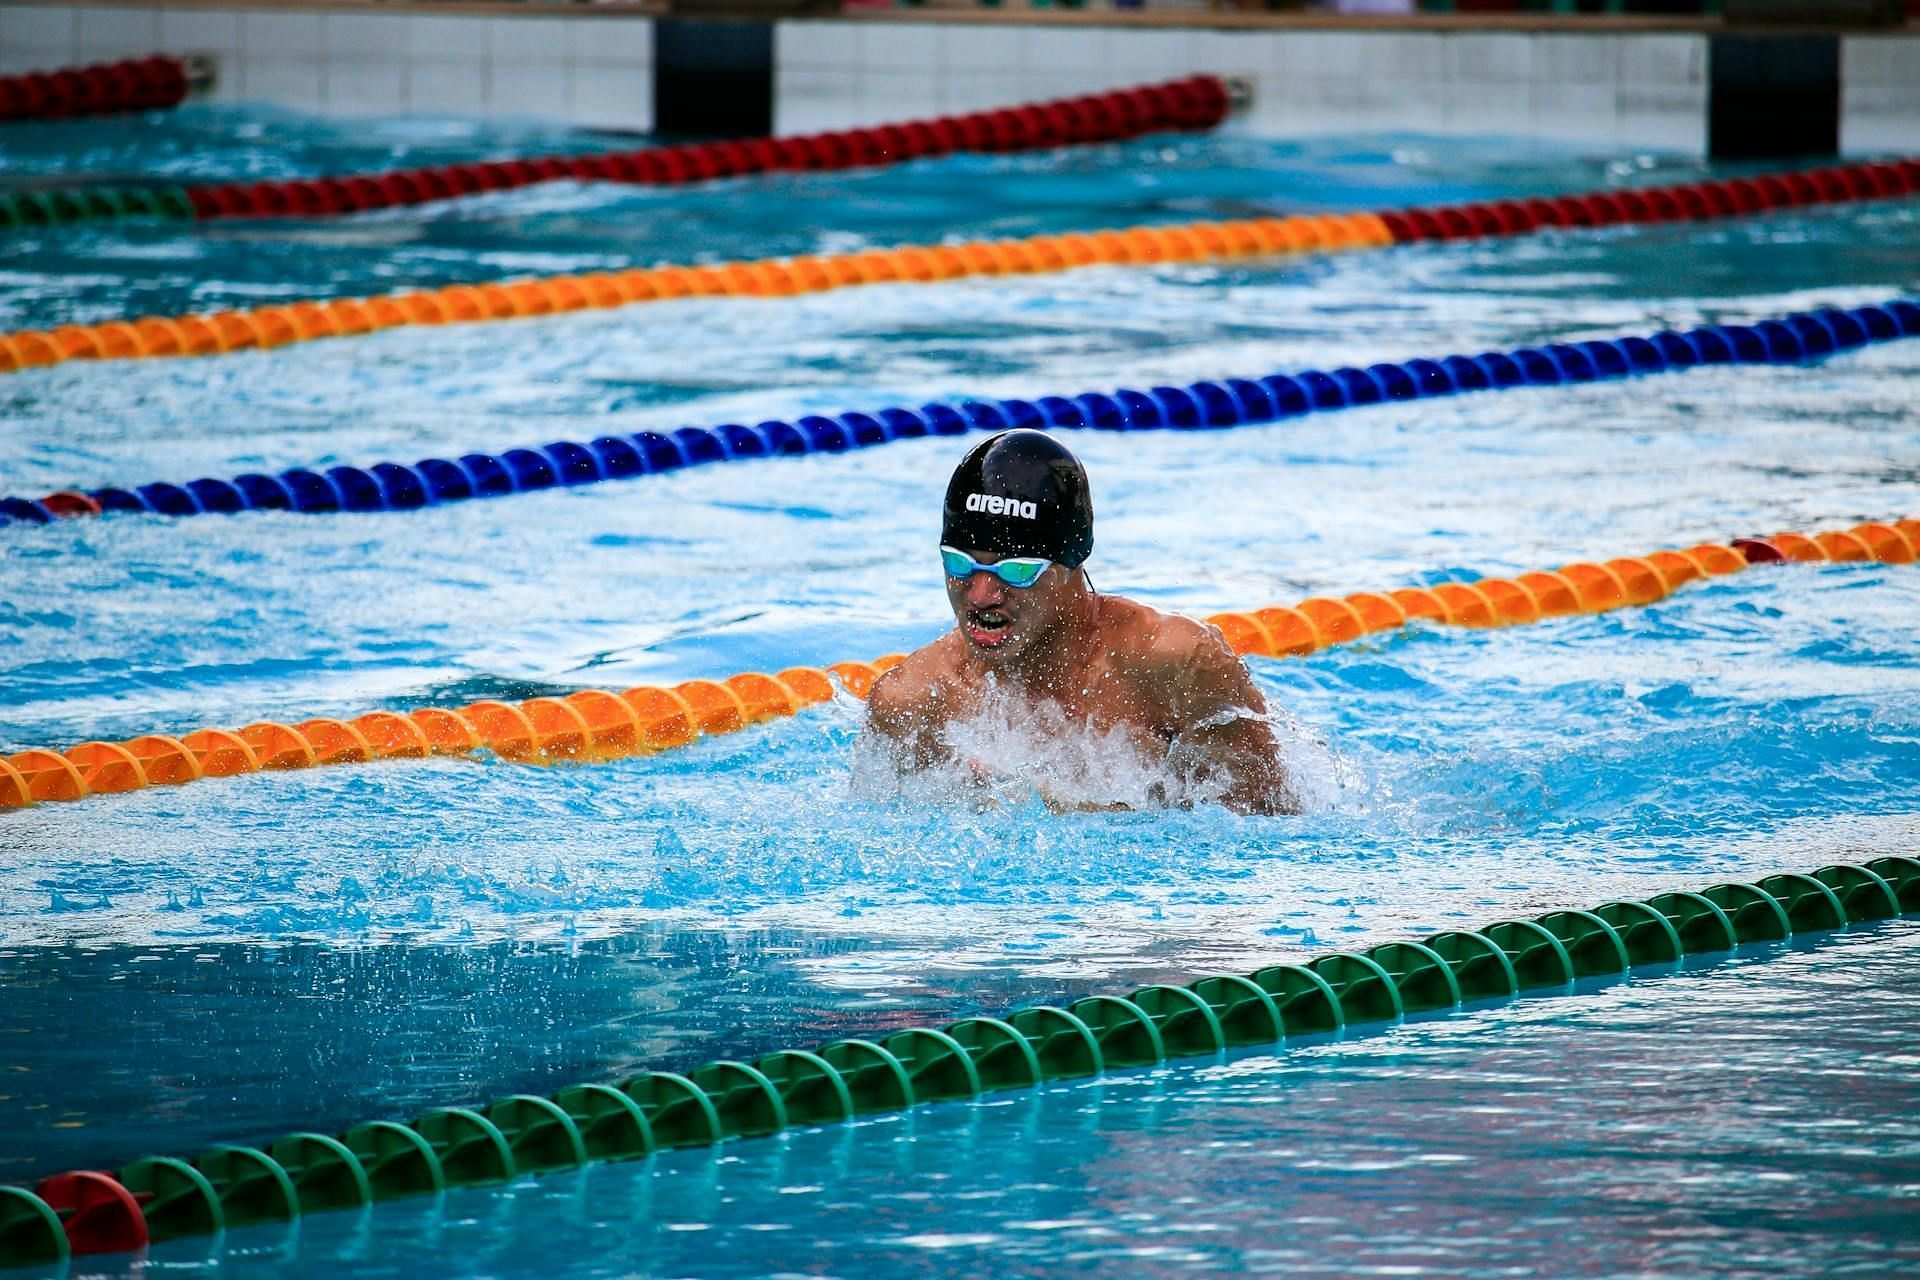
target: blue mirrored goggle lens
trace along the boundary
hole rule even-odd
[[[1004,560],[989,568],[1003,581],[1016,588],[1024,588],[1032,586],[1044,572],[1049,562],[1043,559],[1022,559]]]
[[[947,575],[962,580],[978,570],[991,573],[1010,586],[1017,588],[1031,587],[1044,572],[1050,562],[1041,558],[1015,558],[1003,560],[995,564],[983,564],[955,549],[942,546],[941,551],[942,561]]]

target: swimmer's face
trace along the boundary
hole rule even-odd
[[[946,577],[947,594],[960,632],[972,651],[991,664],[1013,659],[1032,647],[1035,638],[1045,634],[1057,624],[1068,601],[1072,571],[1057,563],[1049,565],[1032,585],[1021,589],[1011,586],[992,573],[976,571],[964,578]],[[972,558],[983,564],[997,564],[1001,557],[991,552],[971,551]]]

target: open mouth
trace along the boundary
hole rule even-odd
[[[996,647],[1010,638],[1013,630],[1013,619],[1000,609],[968,609],[966,616],[966,632],[974,644],[989,648]]]

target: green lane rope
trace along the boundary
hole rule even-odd
[[[1621,977],[1638,968],[1920,912],[1920,859],[1888,855],[1869,862],[1621,901],[1376,945],[1366,951],[1140,989],[1126,997],[1090,995],[1075,1002],[892,1032],[879,1042],[850,1038],[813,1050],[783,1050],[748,1063],[723,1059],[682,1074],[646,1071],[616,1086],[588,1084],[563,1088],[550,1098],[514,1095],[479,1109],[437,1107],[405,1125],[375,1120],[334,1137],[298,1132],[259,1150],[223,1144],[186,1161],[153,1156],[120,1169],[116,1187],[97,1173],[58,1175],[39,1184],[48,1199],[72,1198],[73,1180],[133,1196],[91,1198],[86,1212],[60,1211],[24,1187],[0,1187],[0,1266],[52,1262],[141,1240],[214,1233],[228,1226],[296,1220],[300,1215],[621,1160],[944,1101],[1325,1034],[1542,991],[1567,991],[1577,980]]]
[[[178,186],[130,188],[99,187],[41,191],[23,191],[0,195],[0,230],[19,228],[66,225],[87,220],[137,218],[180,221],[193,219],[194,211],[185,188]]]

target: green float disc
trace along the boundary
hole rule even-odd
[[[1448,964],[1464,1002],[1515,997],[1520,991],[1518,978],[1511,961],[1500,947],[1480,933],[1467,931],[1446,931],[1427,938],[1423,944]]]
[[[984,1089],[1022,1088],[1037,1085],[1045,1078],[1037,1056],[1025,1035],[1004,1021],[978,1016],[951,1024],[942,1030],[967,1052]]]
[[[340,1140],[360,1162],[369,1182],[374,1200],[379,1201],[408,1196],[439,1194],[446,1186],[445,1174],[434,1148],[423,1136],[408,1128],[388,1121],[374,1121],[357,1126],[343,1133]]]
[[[484,1114],[506,1138],[517,1170],[539,1173],[577,1168],[586,1162],[588,1157],[582,1136],[569,1115],[551,1100],[527,1095],[514,1095],[491,1104]]]
[[[1338,1032],[1345,1026],[1346,1016],[1340,997],[1324,977],[1306,967],[1294,965],[1277,965],[1264,968],[1251,975],[1251,980],[1270,996],[1279,1012],[1287,1038]]]
[[[366,1205],[373,1200],[371,1183],[358,1157],[337,1139],[314,1133],[297,1133],[272,1143],[268,1153],[284,1169],[294,1185],[302,1212],[356,1208]]]
[[[847,1038],[819,1049],[819,1056],[839,1073],[848,1090],[856,1115],[863,1115],[902,1109],[916,1105],[919,1100],[905,1066],[889,1051],[871,1041]]]
[[[788,1118],[779,1091],[763,1073],[741,1062],[725,1060],[703,1065],[688,1076],[711,1099],[725,1137],[763,1136],[787,1128]]]
[[[1044,1079],[1076,1078],[1100,1075],[1105,1067],[1098,1039],[1084,1021],[1065,1010],[1050,1006],[1037,1006],[1013,1012],[1007,1019],[1008,1024],[1025,1036],[1035,1052]]]
[[[218,1146],[200,1154],[193,1162],[217,1191],[227,1225],[235,1227],[296,1220],[301,1214],[297,1192],[286,1170],[264,1152],[241,1146]]]
[[[0,1267],[8,1268],[32,1265],[64,1264],[70,1257],[69,1242],[59,1217],[44,1201],[24,1188],[0,1185]]]
[[[1462,992],[1450,966],[1440,955],[1424,945],[1413,942],[1390,942],[1368,949],[1364,954],[1387,972],[1401,998],[1403,1011],[1411,1013],[1456,1008],[1462,1001]]]
[[[187,1163],[167,1157],[150,1157],[124,1167],[116,1177],[139,1199],[152,1241],[158,1241],[186,1236],[218,1233],[225,1228],[225,1216],[218,1194],[207,1177]]]
[[[448,1185],[455,1186],[504,1181],[516,1176],[517,1168],[506,1138],[492,1122],[475,1112],[464,1108],[436,1108],[411,1121],[411,1127],[433,1147]]]
[[[849,1119],[855,1114],[855,1106],[850,1088],[838,1070],[819,1055],[805,1051],[789,1050],[766,1055],[753,1065],[778,1090],[790,1125],[818,1125]]]
[[[626,1160],[646,1156],[654,1150],[654,1138],[644,1110],[625,1094],[608,1086],[589,1084],[562,1089],[553,1100],[574,1122],[591,1160]]]

